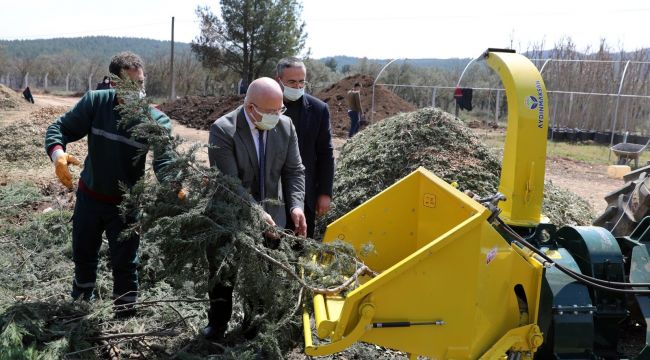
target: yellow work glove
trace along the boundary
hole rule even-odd
[[[171,185],[172,189],[177,192],[177,198],[181,201],[185,201],[190,191],[183,187],[182,187],[181,183],[172,180]]]
[[[72,176],[68,167],[70,164],[75,165],[80,165],[80,161],[73,156],[63,152],[56,156],[56,160],[54,161],[55,167],[55,172],[61,183],[68,188],[71,189],[73,188],[72,181]]]

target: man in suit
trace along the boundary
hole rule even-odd
[[[259,78],[249,85],[243,105],[220,118],[211,125],[209,139],[209,161],[211,166],[216,166],[222,173],[239,178],[243,186],[256,201],[271,200],[283,200],[289,210],[289,218],[295,232],[300,236],[305,236],[307,227],[303,208],[304,200],[304,171],[299,152],[296,131],[289,118],[281,115],[285,110],[282,100],[282,89],[272,78]],[[211,303],[209,314],[209,324],[204,330],[204,337],[211,339],[218,339],[224,336],[232,311],[232,293],[236,275],[236,269],[227,283],[216,283],[209,292]],[[269,224],[285,227],[287,218],[284,205],[278,205],[273,202],[264,202],[264,218]],[[216,273],[218,265],[210,262],[217,249],[213,246],[207,248],[211,279]]]
[[[306,81],[306,67],[300,59],[293,57],[280,59],[277,65],[276,79],[283,89],[284,104],[287,108],[286,115],[290,117],[296,129],[301,157],[305,170],[305,201],[304,208],[307,221],[307,234],[310,238],[314,236],[315,217],[328,212],[330,208],[334,173],[334,161],[329,110],[326,103],[304,92]]]

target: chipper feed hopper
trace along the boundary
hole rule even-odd
[[[540,214],[543,196],[548,118],[547,93],[540,73],[528,59],[510,50],[488,49],[481,58],[500,75],[508,101],[508,123],[499,193],[484,199],[471,198],[423,168],[418,169],[328,226],[324,241],[344,240],[354,246],[360,259],[379,275],[360,279],[360,286],[344,295],[314,295],[312,316],[305,310],[303,317],[306,353],[312,356],[326,355],[341,351],[360,341],[406,352],[413,358],[423,356],[435,359],[583,359],[648,358],[646,318],[650,316],[650,270],[648,249],[650,218],[644,219],[629,236],[614,237],[606,228],[592,226],[555,228]],[[373,243],[374,251],[368,255],[360,250],[368,243]],[[313,331],[321,340],[315,345]]]

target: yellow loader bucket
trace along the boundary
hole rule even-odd
[[[325,355],[344,350],[358,340],[406,352],[414,356],[421,355],[439,359],[501,358],[508,349],[534,352],[543,340],[536,323],[543,266],[517,246],[509,243],[486,221],[490,214],[489,210],[423,168],[420,168],[328,226],[324,241],[343,240],[354,246],[360,259],[380,275],[374,278],[362,280],[362,285],[343,297],[316,295],[314,299],[314,317],[317,336],[330,341],[314,346],[309,313],[303,313],[306,353],[313,356]],[[360,255],[363,245],[370,242],[374,245],[375,253],[365,256]]]

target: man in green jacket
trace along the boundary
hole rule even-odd
[[[113,296],[117,316],[133,314],[133,303],[137,300],[138,278],[137,274],[139,238],[136,234],[126,239],[118,239],[121,231],[136,220],[132,213],[123,222],[118,209],[123,194],[119,185],[133,186],[144,174],[145,156],[137,156],[142,149],[148,148],[147,139],[134,139],[128,129],[134,124],[120,124],[121,114],[115,107],[124,101],[116,96],[116,89],[89,92],[70,110],[48,127],[45,138],[45,148],[55,166],[55,172],[62,184],[73,189],[72,177],[68,168],[70,164],[79,165],[79,161],[66,152],[66,145],[88,136],[88,152],[78,184],[73,220],[73,256],[75,271],[71,294],[74,299],[92,300],[95,286],[100,247],[102,243],[102,233],[106,232],[110,253],[110,258],[114,281]],[[113,57],[109,66],[109,72],[123,79],[128,78],[141,86],[140,96],[144,96],[144,63],[139,56],[129,52],[123,52]],[[160,180],[160,173],[170,161],[169,154],[154,153],[153,168]],[[171,131],[170,118],[150,106],[150,115],[158,124]]]

